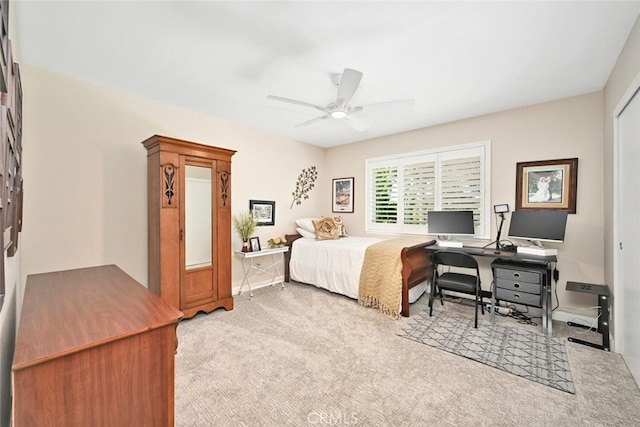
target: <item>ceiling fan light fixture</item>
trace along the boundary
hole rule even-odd
[[[354,95],[360,84],[362,73],[356,70],[345,68],[343,74],[336,74],[331,76],[333,83],[338,86],[336,101],[324,106],[268,94],[269,99],[285,102],[312,108],[323,112],[323,115],[296,125],[296,127],[306,126],[327,119],[335,119],[344,120],[344,123],[356,130],[362,132],[370,128],[368,124],[356,115],[352,114],[363,111],[363,106],[359,106],[353,107],[350,103]]]

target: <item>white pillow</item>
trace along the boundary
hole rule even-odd
[[[295,221],[298,227],[299,227],[307,231],[314,233],[314,237],[315,235],[315,228],[313,222],[313,221],[319,219],[317,218],[300,218]]]
[[[315,231],[313,232],[308,231],[300,227],[299,226],[296,230],[301,236],[305,238],[309,238],[316,239],[316,236]]]

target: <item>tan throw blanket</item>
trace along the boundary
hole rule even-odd
[[[401,252],[403,248],[420,242],[421,240],[403,238],[386,240],[367,247],[360,276],[358,302],[361,306],[374,308],[385,315],[396,320],[400,314],[400,307],[402,295],[402,269]]]

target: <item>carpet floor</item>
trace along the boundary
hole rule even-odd
[[[564,340],[575,391],[571,394],[396,335],[398,329],[404,327],[426,307],[427,297],[423,297],[411,307],[411,317],[391,320],[370,309],[360,307],[356,301],[306,285],[291,283],[284,289],[269,287],[255,290],[253,299],[246,293],[234,298],[235,308],[230,311],[218,310],[179,322],[176,360],[175,401],[177,427],[242,426],[311,426],[334,425],[367,426],[640,426],[640,392],[619,354],[607,352],[565,341],[578,333],[554,321],[554,334]],[[471,314],[473,307],[446,301],[437,312]],[[495,323],[539,332],[540,326],[518,325],[514,319],[498,318]],[[597,340],[599,335],[582,334],[584,338]]]

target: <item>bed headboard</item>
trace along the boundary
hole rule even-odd
[[[290,276],[289,264],[291,257],[292,245],[294,241],[302,237],[300,234],[285,234],[286,245],[290,250],[284,253],[284,278],[285,282],[289,282]]]

